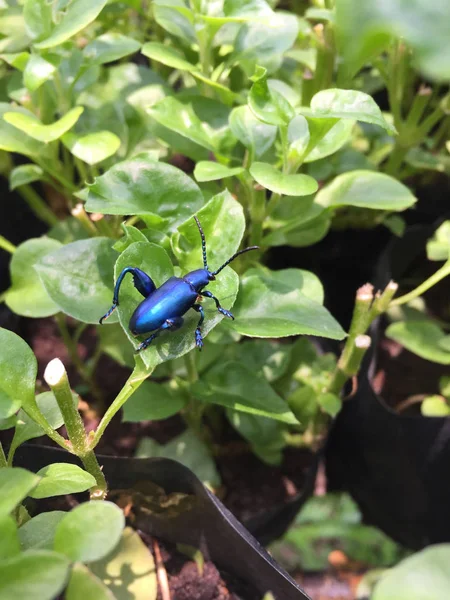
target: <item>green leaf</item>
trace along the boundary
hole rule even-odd
[[[35,597],[41,600],[52,600],[59,596],[65,586],[69,571],[69,561],[63,556],[54,552],[43,550],[37,550],[28,552],[0,563],[0,600],[23,599]]]
[[[34,267],[44,257],[51,252],[61,247],[60,243],[49,238],[42,237],[28,240],[19,246],[13,255],[10,263],[11,281],[12,285],[5,294],[5,302],[12,311],[22,316],[35,318],[51,316],[59,312],[59,308],[49,296]]]
[[[447,337],[437,324],[430,320],[410,320],[412,321],[399,322],[391,324],[386,331],[387,337],[394,340],[410,351],[424,359],[440,364],[450,364],[450,352],[441,348],[440,343]]]
[[[46,179],[43,169],[37,165],[33,164],[25,164],[16,167],[12,170],[9,177],[10,185],[10,189],[13,190],[22,185],[25,185],[37,181]]]
[[[25,0],[23,12],[23,16],[27,33],[32,39],[47,37],[50,33],[52,28],[52,7],[47,0]]]
[[[314,201],[324,207],[353,206],[373,209],[393,211],[402,211],[413,205],[417,200],[407,187],[394,178],[388,175],[371,171],[357,170],[347,172],[337,177],[327,186],[319,191]]]
[[[182,54],[172,47],[156,42],[148,42],[142,47],[141,51],[144,56],[168,66],[179,70],[191,72],[197,70],[197,67],[185,59]]]
[[[52,48],[61,44],[73,36],[95,20],[108,1],[106,0],[72,0],[68,6],[61,19],[53,29],[48,37],[34,46],[39,49],[45,49]]]
[[[173,68],[191,73],[192,76],[215,89],[219,96],[224,102],[231,103],[236,96],[236,94],[226,87],[215,81],[208,78],[194,65],[188,61],[176,50],[169,46],[155,42],[147,42],[142,49],[142,53],[151,59]]]
[[[212,198],[202,209],[196,213],[204,232],[207,246],[207,253],[208,265],[211,269],[215,270],[233,255],[238,249],[245,231],[245,219],[242,205],[232,197],[227,189]],[[194,219],[190,218],[182,224],[172,238],[172,248],[182,270],[186,272],[203,267],[200,232]]]
[[[113,247],[117,252],[122,252],[133,243],[138,242],[145,242],[149,241],[142,231],[133,226],[129,226],[122,222],[121,226],[125,234],[122,238],[115,243]]]
[[[256,118],[249,106],[245,105],[234,108],[231,112],[229,118],[229,125],[233,134],[247,149],[251,150],[252,154],[257,158],[263,155],[273,144],[275,140],[277,132],[277,126],[269,125]]]
[[[234,311],[235,319],[230,326],[243,335],[254,337],[282,337],[303,334],[313,335],[335,339],[343,339],[345,333],[338,323],[320,303],[312,300],[302,293],[303,279],[302,271],[295,269],[276,271],[270,271],[266,269],[249,269],[242,278],[239,294]]]
[[[202,402],[221,405],[234,410],[267,417],[289,424],[299,424],[285,401],[280,397],[264,379],[248,369],[245,365],[239,362],[231,361],[217,364],[203,376],[201,380],[192,386],[192,393]]]
[[[4,560],[19,554],[20,550],[20,546],[16,521],[11,516],[7,515],[0,518],[0,564]]]
[[[259,184],[273,192],[290,196],[305,196],[313,194],[317,191],[318,187],[317,181],[308,175],[300,174],[285,174],[270,164],[261,162],[254,162],[250,168],[250,174]]]
[[[68,244],[46,255],[36,266],[39,275],[49,295],[63,312],[85,323],[98,323],[99,319],[111,305],[113,290],[113,271],[117,253],[111,248],[112,240],[108,238],[97,237]]]
[[[155,21],[164,29],[173,35],[180,38],[185,42],[196,42],[196,34],[194,26],[194,12],[188,8],[183,0],[154,0],[152,8]]]
[[[335,153],[351,139],[352,131],[355,123],[356,122],[350,119],[343,119],[336,122],[323,137],[323,138],[319,140],[312,150],[308,152],[305,161],[307,163],[319,160]],[[323,118],[321,121],[325,121]]]
[[[270,125],[287,125],[295,116],[295,112],[293,108],[285,98],[278,92],[269,88],[267,81],[267,72],[265,68],[257,66],[254,76],[250,79],[254,82],[251,88],[248,100],[249,106],[256,118]]]
[[[338,414],[342,407],[342,402],[340,398],[336,395],[331,393],[324,393],[317,396],[317,401],[318,403],[324,411],[326,413],[333,417],[334,417]]]
[[[75,107],[68,112],[59,120],[49,125],[45,125],[41,123],[38,118],[33,115],[16,112],[5,112],[4,119],[6,122],[27,134],[31,137],[42,142],[47,143],[57,140],[65,133],[73,127],[78,120],[84,109],[83,107]]]
[[[317,415],[317,394],[313,387],[309,385],[302,385],[293,391],[287,398],[287,402],[291,410],[302,425],[306,428],[313,420]]]
[[[95,478],[78,466],[65,463],[54,463],[39,470],[37,474],[41,479],[37,486],[30,495],[36,499],[76,493],[85,491],[94,486],[96,482]]]
[[[216,162],[210,161],[198,161],[194,170],[194,176],[197,181],[202,182],[219,180],[236,175],[244,172],[244,168],[240,167],[231,168]]]
[[[179,412],[185,406],[186,400],[182,394],[181,390],[172,389],[171,384],[162,384],[149,381],[144,381],[128,400],[124,406],[123,413],[123,422],[135,422],[161,420],[165,419]]]
[[[52,550],[54,543],[54,539],[56,528],[61,520],[67,513],[63,511],[56,511],[44,512],[34,517],[21,526],[18,532],[21,547],[23,550],[36,549]]]
[[[11,66],[23,72],[30,57],[30,54],[27,52],[21,52],[19,53],[6,53],[0,54],[0,59],[5,61]]]
[[[310,571],[322,571],[329,566],[328,558],[331,551],[341,549],[349,559],[373,566],[388,566],[393,564],[404,555],[404,551],[377,529],[360,524],[360,516],[356,507],[346,495],[339,494],[326,494],[328,495],[313,498],[307,502],[302,510],[295,526],[290,528],[282,543],[296,563],[301,563]],[[273,548],[275,557],[279,556],[277,547]]]
[[[234,43],[234,52],[231,58],[247,71],[254,68],[257,64],[269,66],[276,56],[280,56],[292,47],[297,37],[299,29],[297,16],[286,12],[274,12],[263,20],[258,21],[253,19],[244,24],[239,30]]]
[[[117,545],[122,535],[125,523],[123,512],[113,503],[105,501],[91,501],[77,506],[61,520],[56,529],[54,544],[54,550],[65,555],[72,561],[91,562],[99,560],[111,552]]]
[[[34,402],[34,393],[37,370],[37,364],[36,359],[32,351],[25,341],[14,333],[6,329],[0,328],[0,418],[6,418],[10,416],[18,410],[23,403]]]
[[[446,261],[450,255],[450,221],[444,221],[435,232],[432,239],[429,240],[427,244],[427,256],[429,260],[438,261]]]
[[[23,78],[24,84],[29,91],[33,92],[40,88],[43,83],[52,78],[53,73],[55,72],[56,68],[53,64],[47,61],[37,54],[32,54],[25,67]]]
[[[221,150],[225,133],[227,135],[229,110],[224,105],[207,98],[189,98],[181,101],[173,97],[169,96],[149,108],[147,112],[160,124],[205,148],[214,152]]]
[[[342,118],[356,120],[377,125],[383,128],[390,134],[396,134],[396,128],[385,120],[379,108],[370,95],[360,91],[336,89],[323,90],[314,95],[311,101],[311,117]],[[300,109],[307,117],[309,112]]]
[[[157,162],[147,159],[146,155],[138,155],[132,159],[116,164],[103,175],[95,179],[94,183],[89,187],[86,208],[87,212],[100,212],[104,214],[136,215],[156,215],[168,221],[167,229],[172,230],[199,209],[204,203],[203,196],[198,186],[182,171],[168,164]]]
[[[286,444],[283,433],[285,428],[281,422],[267,417],[235,411],[227,409],[227,417],[239,434],[250,442],[253,451],[260,459],[269,464],[274,465],[279,465],[282,461],[282,451]]]
[[[116,600],[116,597],[101,580],[94,575],[87,567],[82,564],[76,563],[72,569],[67,589],[65,595],[65,600],[79,600],[82,598],[85,600]]]
[[[356,0],[340,0],[336,5],[336,20],[339,49],[352,74],[368,61],[386,49],[393,36],[402,40],[413,49],[412,58],[422,71],[431,79],[446,80],[450,79],[450,31],[449,20],[442,16],[447,15],[448,7],[446,0],[437,0],[431,3],[424,0],[410,0],[406,7],[400,2],[391,2],[384,4],[373,2],[360,2]]]
[[[221,481],[219,474],[216,469],[213,457],[211,455],[207,445],[199,439],[195,433],[189,429],[166,444],[161,445],[151,438],[142,438],[135,456],[139,458],[156,457],[163,457],[173,459],[191,469],[204,484],[216,488],[220,485]]]
[[[70,151],[74,155],[90,165],[96,164],[115,154],[121,145],[121,141],[118,136],[109,131],[100,131],[82,136],[72,132],[67,133],[62,136],[62,142]]]
[[[138,51],[141,45],[138,41],[134,39],[115,32],[108,32],[100,36],[88,44],[84,49],[83,54],[86,60],[91,64],[104,64],[115,61]]]
[[[288,148],[288,158],[295,163],[295,161],[302,160],[308,147],[310,140],[310,134],[307,119],[301,115],[297,115],[289,123],[287,132]]]
[[[447,596],[450,583],[450,576],[448,568],[450,557],[450,544],[437,544],[408,557],[393,568],[384,573],[375,587],[372,600],[441,600]]]
[[[300,203],[297,197],[284,197],[282,202],[278,204],[270,217],[267,221],[268,227],[271,230],[263,239],[264,244],[271,245],[290,245],[303,247],[311,244],[320,239],[327,232],[330,221],[330,217],[326,211],[319,205],[314,202],[312,197],[302,199]],[[318,239],[315,235],[319,235]]]
[[[38,155],[43,148],[42,144],[36,140],[20,131],[20,130],[6,122],[4,115],[13,113],[20,116],[33,117],[32,113],[25,109],[20,107],[13,106],[7,103],[0,103],[0,150],[5,150],[8,152],[15,152],[29,156]]]
[[[23,410],[21,408],[17,415],[14,437],[11,443],[10,452],[14,452],[18,446],[27,441],[41,436],[45,433],[41,426]],[[64,420],[53,392],[45,392],[36,396],[36,402],[37,408],[52,428],[56,430],[64,424]],[[78,396],[73,393],[74,404],[78,406]]]
[[[103,559],[89,565],[91,571],[110,588],[116,600],[128,600],[135,599],[156,600],[158,588],[156,572],[153,556],[138,534],[127,526],[123,532],[120,542],[114,551]],[[123,577],[125,572],[127,576]],[[97,600],[96,596],[93,600]]]
[[[266,380],[272,383],[285,374],[290,362],[292,345],[266,340],[254,340],[248,339],[239,344],[235,345],[234,358],[239,362],[245,363],[248,368],[255,372],[262,372]],[[310,275],[315,279],[315,283],[311,282],[311,293],[315,286],[319,288],[318,294],[323,296],[323,290],[319,280],[311,273]],[[309,272],[304,271],[305,275]]]
[[[100,342],[103,352],[109,356],[120,365],[128,367],[132,370],[135,365],[135,360],[134,349],[132,345],[128,343],[127,336],[119,323],[114,323],[116,324],[108,324],[108,326],[99,328],[98,331]],[[109,320],[105,322],[109,323]]]
[[[0,516],[2,517],[7,515],[17,507],[22,501],[35,487],[39,482],[40,478],[36,475],[22,468],[16,468],[4,467],[0,469]],[[1,577],[0,579],[0,590],[1,588]]]
[[[434,396],[429,396],[424,399],[421,405],[421,415],[428,417],[442,417],[450,415],[450,407],[447,403],[444,397],[439,395],[432,395]]]

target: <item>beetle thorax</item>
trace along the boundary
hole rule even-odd
[[[215,279],[211,272],[205,269],[199,269],[190,272],[183,276],[183,279],[189,282],[198,293],[200,291],[209,284],[211,280]]]

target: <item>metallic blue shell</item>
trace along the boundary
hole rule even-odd
[[[150,294],[135,310],[130,320],[129,327],[133,334],[141,334],[153,331],[161,327],[166,320],[171,318],[183,316],[195,302],[197,297],[197,292],[189,282],[182,278],[175,277],[171,277],[160,287]]]
[[[183,279],[191,283],[196,291],[200,291],[209,284],[214,277],[212,275],[208,270],[204,269],[199,269],[190,272],[183,276]]]

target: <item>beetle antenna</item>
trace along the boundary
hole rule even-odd
[[[218,269],[211,274],[215,276],[222,271],[222,270],[236,258],[240,255],[249,251],[255,250],[259,250],[259,246],[252,246],[241,250],[237,252],[229,259]]]
[[[195,220],[201,236],[202,244],[203,263],[206,270],[208,270],[206,248],[206,242],[204,232],[200,223],[196,215],[193,216]]]

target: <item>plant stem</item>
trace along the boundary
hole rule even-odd
[[[122,389],[107,410],[95,432],[91,437],[89,445],[90,449],[94,449],[99,442],[104,432],[108,425],[123,405],[138,387],[142,384],[145,379],[150,376],[152,371],[144,373],[136,366]]]
[[[362,360],[371,343],[370,337],[365,334],[374,319],[388,309],[392,299],[398,288],[397,284],[391,281],[382,293],[378,293],[374,298],[373,285],[367,284],[358,289],[356,296],[355,306],[347,340],[338,362],[331,381],[326,391],[339,395],[348,379],[354,376],[358,373]]]
[[[48,161],[45,162],[36,158],[35,157],[35,162],[46,172],[62,184],[65,189],[66,193],[72,193],[77,190],[77,187],[56,169],[52,166],[48,164]]]
[[[250,241],[251,245],[260,245],[262,239],[263,225],[266,215],[266,207],[265,190],[257,184],[250,183],[250,201],[251,223],[251,232]]]
[[[92,377],[88,370],[83,363],[78,353],[76,342],[72,338],[68,329],[65,316],[61,313],[56,313],[55,318],[58,328],[71,360],[80,376],[89,386],[93,395],[101,406],[103,399],[101,392]]]
[[[185,364],[187,372],[188,380],[191,383],[195,383],[199,379],[194,352],[192,351],[185,354],[184,359]]]
[[[448,259],[444,265],[424,282],[416,288],[410,292],[391,301],[389,307],[398,306],[407,303],[416,298],[420,296],[443,279],[448,275],[450,275],[450,259]]]
[[[44,374],[44,379],[53,392],[63,417],[69,439],[71,443],[73,453],[80,458],[87,471],[91,473],[96,479],[97,486],[91,489],[91,499],[105,499],[107,490],[107,484],[94,453],[87,443],[87,438],[82,419],[78,410],[74,403],[66,371],[62,362],[58,359],[54,359],[48,364]]]
[[[366,335],[358,335],[351,344],[347,343],[346,344],[345,348],[349,350],[348,355],[348,360],[342,360],[342,354],[339,360],[331,382],[326,391],[339,395],[340,395],[344,386],[348,379],[354,376],[358,373],[362,360],[366,352],[369,348],[371,344],[371,338]]]
[[[16,251],[17,247],[6,239],[6,238],[0,235],[0,248],[12,254]]]
[[[8,466],[6,458],[1,441],[0,442],[0,468],[3,468]]]
[[[26,184],[18,187],[17,190],[22,197],[36,216],[51,227],[58,224],[59,220],[46,203],[36,191],[30,185]]]

